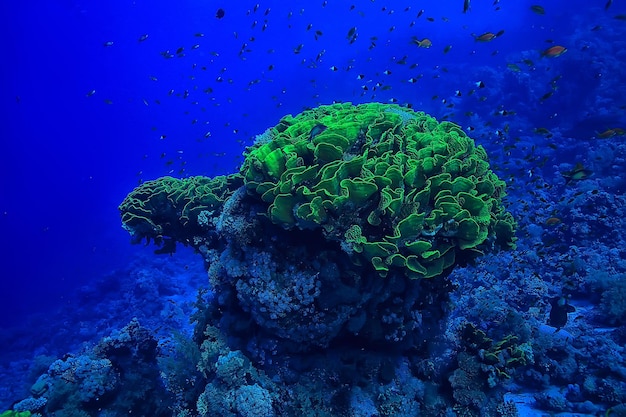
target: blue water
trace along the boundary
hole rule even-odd
[[[611,341],[623,347],[625,318],[626,290],[619,286],[626,275],[623,246],[624,213],[626,104],[626,6],[620,1],[608,5],[604,0],[543,2],[544,14],[531,10],[531,1],[471,1],[471,10],[463,14],[463,1],[319,1],[208,2],[88,1],[65,0],[49,2],[3,2],[0,6],[2,41],[0,151],[0,331],[2,335],[0,412],[29,395],[26,390],[43,370],[31,364],[36,355],[64,356],[123,327],[135,316],[160,337],[174,328],[190,334],[189,320],[198,288],[208,285],[201,257],[181,248],[173,257],[153,255],[152,248],[132,244],[119,219],[118,205],[138,184],[165,175],[182,178],[194,175],[213,176],[237,172],[246,146],[283,116],[332,102],[369,102],[398,103],[460,125],[490,156],[492,168],[509,185],[509,206],[519,222],[519,257],[528,263],[528,253],[549,253],[547,262],[520,264],[514,258],[490,259],[486,270],[498,277],[497,264],[518,268],[512,280],[536,274],[544,287],[533,301],[545,306],[560,291],[567,266],[556,258],[587,264],[573,280],[580,303],[606,312],[610,300],[611,320],[595,327],[611,327]],[[620,385],[610,399],[595,395],[590,413],[626,402],[626,388]],[[578,162],[592,174],[588,180],[567,182],[564,176]],[[599,271],[616,280],[616,295],[597,283]],[[568,51],[557,57],[542,56],[542,51],[561,45]],[[475,40],[476,35],[505,32],[487,43]],[[613,366],[624,368],[624,352],[616,350]],[[417,47],[412,38],[432,40],[431,48]],[[145,292],[137,290],[147,274],[152,280]],[[549,217],[559,218],[558,230],[545,225]],[[170,300],[180,303],[170,313],[162,313]],[[526,312],[534,306],[528,300],[518,308]],[[572,245],[581,259],[572,261]],[[568,405],[552,411],[573,411]],[[608,294],[591,293],[603,287]]]

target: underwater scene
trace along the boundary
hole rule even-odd
[[[626,4],[619,0],[402,0],[253,0],[249,1],[38,0],[1,4],[3,50],[0,140],[0,295],[0,417],[144,417],[626,416]]]

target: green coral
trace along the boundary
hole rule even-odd
[[[11,410],[8,410],[0,414],[0,417],[30,417],[31,413],[28,411],[19,412]]]
[[[339,242],[343,248],[370,263],[383,277],[392,268],[402,268],[410,278],[434,277],[455,264],[458,251],[479,251],[492,245],[514,247],[515,221],[502,205],[506,185],[490,170],[485,150],[477,145],[455,124],[448,122],[440,123],[430,116],[394,105],[372,103],[355,106],[346,103],[318,107],[295,116],[287,115],[270,131],[271,141],[258,143],[249,150],[241,170],[247,190],[267,204],[267,216],[275,223],[285,228],[320,229],[328,239]]]
[[[454,123],[437,121],[424,113],[394,105],[372,103],[355,106],[347,103],[318,107],[295,116],[285,116],[248,150],[239,174],[214,178],[192,177],[181,180],[165,177],[143,184],[132,192],[120,206],[124,225],[136,241],[153,239],[164,247],[159,252],[173,252],[174,241],[199,246],[198,242],[210,235],[226,200],[242,186],[265,207],[265,213],[272,222],[288,230],[297,228],[321,230],[327,240],[338,242],[357,264],[370,263],[383,277],[392,269],[404,271],[411,278],[436,277],[455,264],[459,253],[477,254],[496,246],[507,248],[514,247],[515,222],[502,203],[506,185],[490,170],[485,150],[477,145]]]
[[[534,361],[532,347],[528,342],[521,342],[518,336],[511,334],[505,336],[497,342],[488,337],[485,332],[468,323],[463,329],[463,332],[461,337],[468,347],[468,352],[472,350],[476,352],[475,360],[482,364],[481,370],[486,375],[488,386],[492,388],[504,380],[511,378],[512,373],[518,368],[523,367]]]
[[[224,203],[232,194],[235,190],[243,184],[241,176],[235,174],[227,176],[219,176],[212,178],[198,176],[181,179],[165,177],[143,183],[132,191],[124,200],[119,207],[122,217],[123,224],[137,242],[144,238],[148,240],[153,239],[160,244],[164,238],[171,238],[183,243],[188,243],[196,235],[201,234],[200,214],[204,212],[216,216],[220,213]]]

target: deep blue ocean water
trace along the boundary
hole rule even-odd
[[[213,176],[236,172],[246,146],[283,116],[323,104],[380,102],[404,105],[461,126],[489,154],[493,170],[508,183],[510,209],[519,221],[519,260],[531,252],[550,259],[523,266],[508,258],[501,264],[520,268],[516,279],[533,274],[544,278],[539,298],[545,303],[563,289],[559,281],[568,267],[553,260],[564,258],[587,265],[581,279],[598,285],[576,285],[575,297],[612,315],[604,324],[620,334],[613,341],[623,347],[626,318],[626,289],[619,286],[626,275],[623,245],[626,130],[626,4],[617,1],[474,1],[465,13],[463,1],[322,1],[205,2],[91,1],[68,0],[47,2],[4,2],[0,7],[4,22],[0,29],[2,41],[0,151],[0,333],[3,341],[0,352],[0,412],[29,394],[23,389],[33,383],[33,358],[38,355],[62,356],[122,328],[135,316],[155,332],[192,331],[188,322],[197,288],[207,285],[202,258],[182,248],[173,256],[153,255],[151,246],[133,245],[121,225],[118,206],[135,186],[164,175],[182,178],[194,175]],[[618,389],[614,399],[590,398],[593,403],[614,406],[625,401],[626,394]],[[622,289],[615,295],[583,292],[608,286]],[[159,283],[142,292],[137,289],[147,274]],[[597,284],[600,271],[610,277],[613,284]],[[623,367],[624,352],[617,352],[614,363]],[[414,40],[431,40],[431,47],[418,46]],[[489,32],[495,37],[487,42],[476,39]],[[169,311],[164,306],[173,300],[180,306]],[[572,245],[581,259],[571,260]],[[582,178],[568,179],[576,171]]]

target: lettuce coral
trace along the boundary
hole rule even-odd
[[[129,194],[119,206],[124,227],[131,235],[134,241],[138,242],[145,238],[148,242],[152,239],[158,244],[163,246],[161,252],[174,252],[174,240],[186,245],[191,243],[193,236],[200,234],[207,225],[206,214],[217,215],[220,211],[224,202],[241,184],[241,177],[237,174],[228,176],[219,176],[212,178],[198,176],[181,179],[170,177],[165,177],[143,183]]]
[[[490,170],[485,150],[477,145],[455,124],[448,122],[439,123],[428,115],[398,106],[372,103],[355,106],[347,103],[318,107],[295,116],[287,115],[272,129],[272,141],[265,141],[250,149],[241,170],[247,190],[267,204],[267,215],[275,223],[287,229],[321,229],[327,239],[340,242],[343,248],[368,262],[382,275],[386,275],[390,268],[402,268],[410,278],[434,277],[455,264],[457,251],[475,251],[494,245],[513,248],[515,221],[502,205],[502,199],[505,195],[505,184]]]
[[[259,141],[248,150],[239,174],[214,178],[192,177],[181,180],[165,177],[143,184],[132,192],[120,206],[123,224],[136,240],[151,239],[164,246],[162,252],[172,252],[174,241],[195,245],[193,239],[211,224],[211,216],[216,218],[227,199],[242,185],[266,207],[266,213],[272,222],[286,229],[320,229],[327,240],[338,242],[359,263],[368,262],[384,277],[391,268],[402,269],[410,278],[429,278],[439,275],[454,265],[460,251],[478,253],[493,246],[514,247],[515,222],[502,203],[506,185],[490,170],[485,150],[465,134],[458,125],[448,122],[439,122],[424,113],[394,105],[375,103],[356,105],[345,103],[318,107],[295,116],[285,116],[264,135],[271,139]]]

